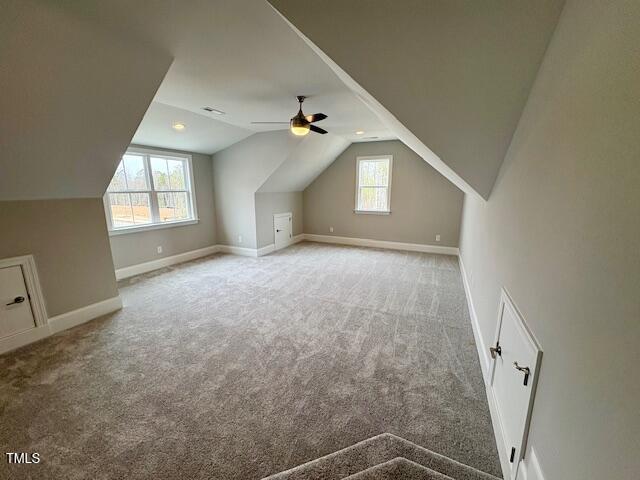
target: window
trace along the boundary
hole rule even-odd
[[[355,213],[390,214],[390,198],[393,156],[389,155],[377,156],[357,157],[356,200],[356,204]]]
[[[104,198],[105,208],[109,230],[114,234],[161,227],[172,226],[176,224],[193,223],[197,221],[190,156],[142,149],[129,149],[122,158],[110,183]]]

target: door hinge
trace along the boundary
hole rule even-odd
[[[510,463],[513,463],[514,461],[516,451],[515,447],[512,447],[510,457]]]
[[[502,355],[502,352],[501,347],[498,340],[495,347],[490,347],[490,351],[491,357],[492,359],[496,359],[497,357]]]

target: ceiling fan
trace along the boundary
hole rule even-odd
[[[305,116],[302,110],[302,104],[306,97],[304,96],[296,96],[299,103],[299,112],[288,122],[250,122],[253,124],[285,124],[289,123],[291,132],[296,135],[301,136],[307,135],[311,131],[321,134],[329,133],[327,131],[312,124],[325,119],[326,119],[327,115],[320,113]]]

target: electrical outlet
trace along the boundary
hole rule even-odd
[[[160,254],[161,254],[163,250],[162,246],[157,246],[157,253]]]
[[[243,242],[243,238],[242,235],[238,235],[238,243],[242,244],[241,243]]]
[[[334,232],[334,228],[332,227],[333,226],[329,227],[329,232],[332,233]]]
[[[441,238],[441,236],[442,235],[438,234],[435,236],[435,240],[438,242],[440,242]]]

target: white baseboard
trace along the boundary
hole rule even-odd
[[[257,250],[257,256],[263,256],[271,253],[276,251],[275,244],[271,244]],[[298,234],[290,239],[282,249],[292,245],[304,240],[305,238],[305,234]]]
[[[504,479],[510,478],[511,470],[505,442],[502,433],[503,430],[500,424],[495,398],[488,382],[490,373],[491,361],[488,351],[480,330],[479,323],[472,298],[469,280],[464,265],[461,254],[458,257],[472,328],[473,333],[481,367],[481,371],[485,385],[485,390],[491,418],[495,438]]]
[[[42,339],[51,335],[49,327],[47,324],[39,326],[26,331],[22,332],[0,339],[0,354],[2,354]]]
[[[121,309],[123,305],[120,295],[112,298],[99,302],[50,318],[48,324],[52,334],[56,333],[81,324],[98,317]]]
[[[275,244],[271,244],[264,247],[257,249],[256,256],[260,257],[261,256],[267,255],[275,251]]]
[[[270,254],[275,251],[275,245],[271,244],[258,249],[228,245],[216,245],[143,263],[121,268],[115,271],[117,281],[162,268],[192,260],[219,252],[250,257],[258,257]],[[293,237],[287,246],[292,245],[304,240],[319,242],[358,246],[422,252],[439,254],[458,255],[458,248],[433,245],[427,245],[344,237],[301,233]]]
[[[242,247],[222,245],[218,245],[219,251],[221,252],[239,255],[243,256],[258,257],[270,254],[276,250],[275,244],[271,244],[257,249]],[[284,248],[299,242],[305,239],[305,234],[300,234],[295,236],[288,242]]]
[[[219,252],[226,253],[243,256],[254,257],[258,257],[258,250],[254,248],[240,247],[228,245],[218,245]]]
[[[117,269],[115,271],[117,280],[124,279],[176,264],[192,260],[216,253],[220,250],[220,246],[216,245],[211,246],[171,256],[166,257],[151,261]]]
[[[49,318],[47,323],[29,330],[16,334],[6,338],[0,339],[0,354],[8,352],[15,349],[37,341],[64,330],[81,324],[101,316],[118,310],[122,308],[122,299],[118,296],[102,301],[59,315]]]
[[[473,302],[468,278],[463,261],[462,256],[458,256],[463,283],[465,293],[475,341],[477,347],[484,380],[486,384],[489,380],[490,364],[490,357],[483,338],[481,334],[477,316]]]
[[[529,453],[522,459],[518,469],[516,480],[545,480],[536,452],[533,448],[530,448]]]
[[[304,234],[304,239],[309,241],[356,246],[368,247],[419,252],[452,255],[458,255],[459,251],[457,247],[452,247],[433,245],[408,243],[367,239],[348,237],[335,236],[331,235]]]

